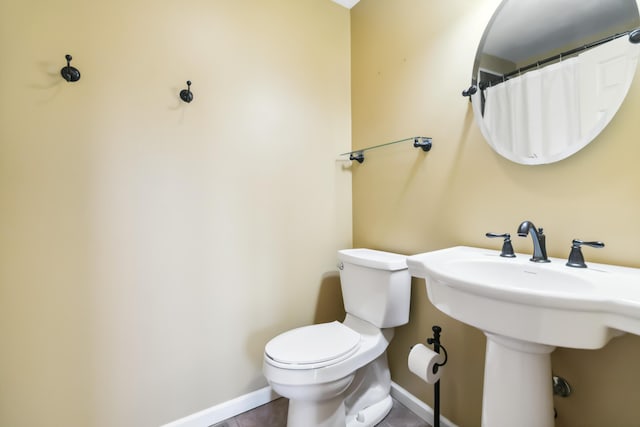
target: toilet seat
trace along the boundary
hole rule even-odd
[[[358,350],[361,340],[360,334],[339,322],[332,322],[301,327],[280,334],[267,343],[265,347],[265,353],[273,364],[290,369],[313,369],[330,365],[337,363],[351,356]]]

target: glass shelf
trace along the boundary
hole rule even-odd
[[[364,163],[364,152],[370,150],[376,149],[400,143],[408,141],[413,141],[413,146],[417,148],[422,148],[422,150],[426,152],[430,150],[432,146],[432,137],[425,137],[417,136],[415,137],[407,138],[378,145],[348,152],[340,154],[340,156],[344,156],[348,155],[350,160],[355,160],[360,163]]]

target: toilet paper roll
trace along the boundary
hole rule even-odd
[[[440,378],[442,370],[442,367],[438,367],[437,373],[434,373],[434,367],[438,364],[442,363],[445,355],[434,352],[423,344],[417,344],[412,347],[408,357],[408,364],[409,370],[424,381],[430,384],[437,382]]]

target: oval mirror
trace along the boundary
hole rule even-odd
[[[570,156],[591,142],[611,120],[624,100],[634,76],[640,49],[640,34],[632,31],[640,27],[640,19],[636,0],[503,0],[486,28],[479,45],[473,68],[471,93],[474,115],[484,137],[497,153],[517,163],[530,165],[556,162]]]

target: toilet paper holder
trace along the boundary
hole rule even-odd
[[[448,358],[448,354],[445,347],[440,343],[440,337],[442,330],[441,326],[432,325],[433,337],[426,340],[428,345],[433,345],[433,352],[422,344],[417,344],[411,347],[408,360],[408,364],[409,370],[428,383],[433,384],[434,388],[433,427],[440,427],[440,374],[438,374],[439,368],[447,364]],[[444,354],[444,358],[441,358],[441,350]]]
[[[441,348],[444,353],[444,360],[440,363],[435,364],[433,368],[433,374],[437,373],[438,369],[446,364],[448,359],[448,355],[445,347],[440,343],[440,335],[443,329],[439,326],[436,325],[432,326],[433,337],[427,339],[427,344],[432,345],[436,353],[440,353]],[[433,427],[440,427],[440,379],[434,383],[434,418]]]
[[[448,359],[448,355],[446,349],[440,342],[440,336],[442,329],[440,326],[435,325],[431,328],[434,334],[433,338],[427,338],[427,344],[432,345],[436,353],[440,353],[441,348],[444,354],[444,360],[440,363],[435,364],[433,368],[433,374],[437,373],[438,369],[446,364]]]

